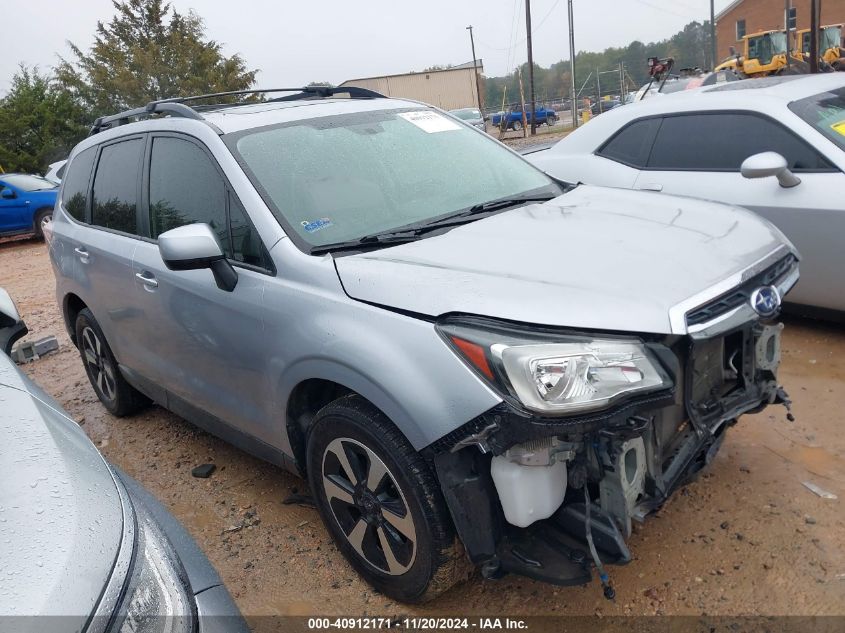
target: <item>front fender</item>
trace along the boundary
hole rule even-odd
[[[419,450],[500,403],[502,399],[467,367],[446,344],[436,331],[433,323],[354,300],[344,295],[336,295],[330,299],[322,293],[296,293],[296,312],[305,316],[296,319],[291,313],[293,298],[278,289],[266,292],[268,340],[278,342],[271,365],[278,368],[278,408],[285,411],[293,390],[304,380],[319,379],[334,382],[358,393],[387,415],[415,448]],[[285,434],[282,448],[289,451],[290,439]]]

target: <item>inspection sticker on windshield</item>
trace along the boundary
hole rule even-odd
[[[302,221],[301,224],[307,233],[312,233],[324,228],[332,226],[333,224],[330,218],[326,217],[308,221]]]
[[[446,131],[459,130],[460,125],[437,113],[432,111],[414,111],[410,112],[398,113],[398,116],[413,124],[428,133],[433,133]]]
[[[841,135],[845,136],[845,121],[841,121],[832,125],[831,126],[832,129]]]

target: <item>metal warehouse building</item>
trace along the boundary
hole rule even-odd
[[[369,89],[391,97],[406,98],[417,100],[448,110],[452,109],[478,106],[475,72],[472,61],[468,63],[446,69],[348,80],[339,85],[344,86],[354,86]],[[483,82],[480,77],[483,73],[482,60],[478,60],[477,65],[483,100]]]
[[[784,29],[786,6],[785,0],[735,0],[715,17],[717,35],[718,59],[723,60],[730,55],[730,46],[735,47],[738,52],[742,50],[741,40],[744,35],[762,31]],[[838,24],[845,22],[845,0],[822,0],[820,4],[821,8],[820,25]],[[810,0],[789,0],[789,6],[794,10],[798,29],[810,28]]]

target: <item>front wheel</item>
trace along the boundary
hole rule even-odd
[[[310,486],[323,521],[343,554],[360,575],[382,593],[402,602],[424,602],[440,594],[466,575],[469,567],[456,536],[438,485],[429,465],[410,445],[398,430],[380,411],[357,395],[339,398],[319,411],[307,433],[307,467]]]

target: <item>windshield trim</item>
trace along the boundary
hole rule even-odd
[[[266,131],[299,126],[306,122],[336,118],[341,119],[347,117],[349,113],[304,118],[249,128],[227,133],[220,137],[229,151],[267,207],[275,221],[281,226],[285,234],[302,253],[319,258],[324,254],[314,254],[310,251],[319,246],[310,243],[301,237],[294,227],[277,206],[272,197],[260,181],[237,149],[237,142],[245,136]],[[549,182],[547,187],[557,186],[561,188],[560,195],[568,191],[559,180],[553,178],[535,166],[518,153],[506,146],[503,149],[497,140],[464,121],[458,120],[462,125],[476,133],[483,135],[488,142],[496,144],[498,148],[508,151],[545,177]],[[395,108],[385,108],[368,112],[402,113],[428,110],[454,118],[453,116],[435,107],[421,105]],[[392,244],[362,244],[362,248],[374,247],[379,248],[388,247]],[[457,211],[451,211],[430,219],[433,221],[453,215]],[[418,239],[426,239],[432,235],[423,233]],[[532,189],[514,194],[515,196],[526,194]],[[490,216],[484,215],[477,219],[482,219]],[[490,202],[479,200],[479,204]],[[404,228],[398,226],[395,230]]]

